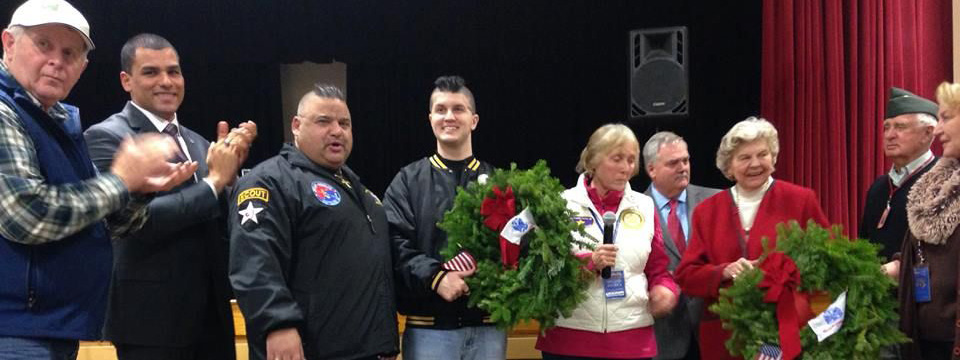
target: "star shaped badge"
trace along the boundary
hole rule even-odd
[[[265,209],[255,207],[251,201],[246,208],[238,212],[242,217],[241,221],[241,225],[245,224],[248,220],[252,220],[253,222],[258,224],[257,214],[263,211]]]

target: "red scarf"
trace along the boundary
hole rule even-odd
[[[600,214],[603,214],[608,211],[615,213],[618,211],[619,205],[624,195],[624,191],[620,191],[610,190],[602,197],[598,194],[597,189],[589,185],[592,179],[590,176],[584,176],[584,184],[589,198]]]

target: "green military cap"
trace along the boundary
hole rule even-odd
[[[916,95],[903,89],[891,87],[890,92],[890,97],[887,103],[886,110],[886,114],[885,118],[892,118],[900,115],[914,113],[926,113],[936,118],[938,111],[938,105],[931,101]]]

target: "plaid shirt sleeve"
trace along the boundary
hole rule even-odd
[[[113,234],[128,231],[145,220],[146,210],[144,205],[137,206],[139,202],[130,202],[130,195],[122,181],[114,174],[107,174],[75,183],[56,185],[47,184],[41,173],[33,141],[28,135],[13,110],[0,102],[0,209],[0,235],[11,241],[24,244],[41,244],[57,241],[71,235],[121,209],[110,218],[124,225],[110,228]]]
[[[126,207],[108,216],[107,220],[111,238],[116,239],[126,238],[142,228],[148,219],[148,213],[147,211],[149,203],[154,197],[154,196],[132,194],[130,201]]]

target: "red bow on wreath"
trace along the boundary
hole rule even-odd
[[[508,186],[503,193],[498,186],[493,186],[494,197],[489,197],[484,199],[481,205],[480,213],[484,216],[484,225],[493,230],[499,234],[504,227],[508,222],[516,214],[515,200],[512,188]],[[502,262],[506,267],[515,268],[519,257],[520,250],[520,246],[507,241],[503,236],[499,236],[499,241],[501,252],[501,258]]]
[[[797,287],[801,284],[801,278],[794,261],[782,252],[771,252],[760,265],[760,269],[764,271],[764,277],[756,287],[763,289],[767,288],[763,301],[777,304],[777,318],[779,326],[780,345],[783,351],[783,359],[791,360],[799,356],[802,350],[799,333],[800,325],[796,307],[794,302]]]

